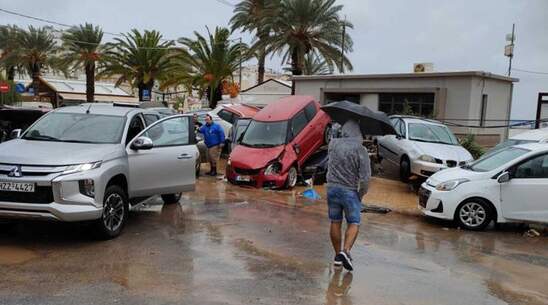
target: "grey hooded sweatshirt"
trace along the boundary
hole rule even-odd
[[[367,151],[363,144],[363,137],[359,126],[356,121],[348,120],[342,127],[340,138],[335,138],[330,141],[328,152],[328,165],[327,182],[329,187],[339,187],[359,191],[360,197],[367,193],[369,180],[371,175],[371,170],[369,156]]]

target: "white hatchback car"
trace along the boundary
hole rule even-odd
[[[419,208],[425,215],[441,219],[454,220],[465,229],[476,230],[482,230],[493,220],[498,223],[513,222],[533,222],[548,223],[548,202],[546,198],[548,194],[548,144],[531,143],[514,146],[501,150],[491,155],[459,168],[448,169],[432,175],[419,189]]]
[[[459,143],[455,136],[448,127],[437,121],[413,117],[396,115],[389,117],[398,135],[386,135],[377,139],[378,151],[379,157],[388,161],[400,167],[400,179],[405,182],[413,175],[424,177],[428,177],[442,169],[460,166],[465,164],[473,160],[472,155],[464,148]]]

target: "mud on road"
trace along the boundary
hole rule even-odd
[[[546,237],[527,238],[518,230],[467,232],[422,217],[391,213],[384,215],[364,214],[361,232],[353,252],[356,270],[352,274],[335,270],[330,265],[333,255],[328,238],[328,222],[323,201],[307,201],[292,192],[275,192],[238,188],[212,178],[200,178],[196,193],[186,194],[177,205],[162,205],[160,200],[154,198],[133,212],[122,236],[111,241],[98,241],[89,237],[88,227],[82,225],[47,223],[23,223],[0,226],[0,304],[323,304],[547,304],[548,244]]]

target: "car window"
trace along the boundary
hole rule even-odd
[[[507,148],[513,146],[522,144],[531,143],[537,142],[538,141],[530,140],[509,139],[505,141],[501,143],[500,143],[489,150],[483,155],[479,158],[484,158],[489,156],[496,152]]]
[[[308,119],[310,121],[314,118],[317,112],[316,106],[314,102],[310,102],[305,108],[305,112]]]
[[[141,132],[145,128],[142,120],[140,115],[135,115],[132,119],[129,125],[128,131],[126,139],[126,144],[127,144]]]
[[[152,124],[158,120],[159,120],[159,116],[158,116],[154,114],[145,114],[144,116],[147,127],[148,126],[152,125]]]
[[[486,158],[479,159],[473,163],[469,166],[464,167],[465,169],[469,169],[473,171],[483,172],[487,172],[496,169],[525,154],[529,152],[529,150],[515,147],[511,147],[506,149],[499,151]]]
[[[548,178],[548,153],[540,156],[535,157],[519,165],[516,169],[514,173],[514,178],[531,178],[535,179],[544,178]]]
[[[399,123],[399,128],[398,132],[399,132],[401,136],[405,138],[406,136],[406,132],[405,123],[404,121],[400,119],[399,121],[398,119]]]
[[[252,120],[250,123],[244,134],[241,144],[251,147],[272,147],[281,145],[286,143],[287,132],[288,126],[288,121],[270,122],[264,122]]]
[[[408,123],[409,135],[409,139],[412,140],[424,142],[439,143],[443,144],[458,145],[458,141],[457,139],[447,126],[423,123]]]
[[[219,117],[225,121],[229,122],[229,123],[233,124],[234,120],[234,114],[226,110],[221,110],[218,114]]]
[[[397,119],[392,119],[391,122],[394,128],[398,133],[400,136],[401,134],[400,130],[401,120]]]
[[[186,145],[190,143],[189,118],[187,117],[175,117],[177,118],[168,119],[157,124],[149,128],[142,136],[150,138],[152,140],[154,147],[173,146]]]
[[[292,138],[296,137],[304,128],[308,123],[308,120],[304,111],[302,111],[299,113],[292,119],[291,124],[291,130]]]

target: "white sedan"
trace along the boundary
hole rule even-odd
[[[465,229],[474,230],[483,230],[492,220],[497,223],[514,222],[529,222],[548,223],[548,144],[531,143],[514,146],[501,150],[487,157],[461,167],[444,170],[431,176],[421,187],[419,191],[419,208],[425,215],[437,218],[452,220]]]
[[[442,169],[454,167],[466,164],[474,159],[469,152],[459,144],[458,140],[448,127],[437,121],[413,117],[396,115],[389,117],[398,135],[389,135],[377,138],[379,158],[392,163],[400,168],[400,179],[405,182],[413,175],[421,177],[428,177]]]

